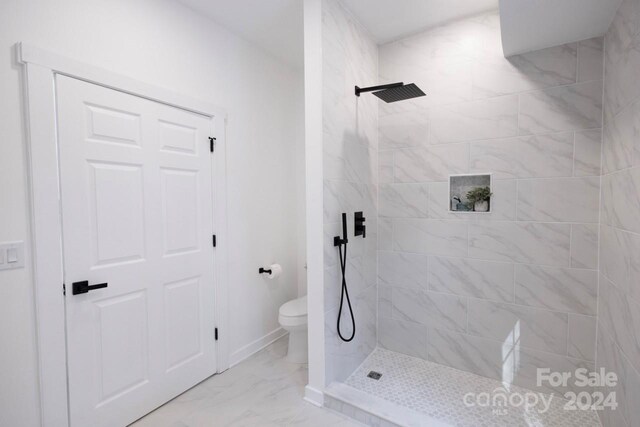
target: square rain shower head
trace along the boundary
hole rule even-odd
[[[382,100],[388,103],[400,101],[423,96],[427,95],[417,86],[413,83],[409,84],[378,91],[372,93],[376,96]]]

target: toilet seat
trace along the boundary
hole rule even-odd
[[[282,326],[301,326],[307,324],[307,296],[302,296],[304,297],[289,301],[281,306],[279,310],[279,321]]]

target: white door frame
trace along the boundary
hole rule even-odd
[[[214,204],[214,229],[219,243],[216,248],[214,269],[216,326],[222,331],[217,342],[217,373],[229,368],[229,341],[227,303],[227,271],[226,174],[225,147],[227,114],[223,108],[99,68],[71,60],[27,44],[20,43],[15,46],[18,60],[24,67],[25,82],[27,149],[30,185],[29,192],[31,229],[31,246],[36,318],[36,332],[41,423],[43,427],[69,426],[65,313],[65,303],[62,286],[64,282],[57,126],[55,75],[64,75],[154,101],[211,117],[217,132],[215,152],[212,156]]]

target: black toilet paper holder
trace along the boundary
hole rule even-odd
[[[270,269],[266,269],[262,267],[260,267],[259,270],[259,274],[263,274],[264,273],[268,274],[272,274],[272,270]]]

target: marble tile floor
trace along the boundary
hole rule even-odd
[[[132,424],[133,427],[254,427],[298,426],[321,427],[355,427],[363,425],[342,415],[323,408],[317,407],[303,400],[304,388],[307,382],[307,366],[287,363],[284,359],[287,348],[287,337],[283,337],[258,353],[221,374],[211,377]]]
[[[480,406],[468,407],[464,401],[466,393],[488,393],[492,400],[494,395],[500,394],[503,386],[501,382],[384,349],[377,348],[345,382],[347,386],[385,400],[452,426],[461,427],[597,427],[601,425],[595,411],[587,410],[565,410],[564,406],[568,401],[554,395],[547,411],[540,411],[541,403],[528,413],[515,397],[516,406],[504,407]],[[506,395],[517,394],[524,396],[532,391],[516,386],[509,386]],[[366,376],[371,371],[382,373],[382,377],[376,381]],[[428,423],[419,423],[416,425],[431,425]],[[550,396],[544,395],[548,402]]]

